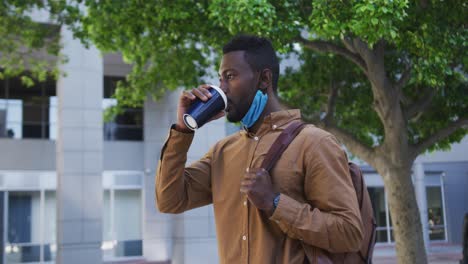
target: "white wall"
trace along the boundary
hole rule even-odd
[[[462,142],[452,144],[450,151],[439,151],[429,152],[419,156],[417,160],[424,163],[437,162],[453,162],[468,161],[468,136],[466,136],[460,141]]]

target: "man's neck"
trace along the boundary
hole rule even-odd
[[[258,119],[255,123],[250,129],[249,127],[249,132],[256,133],[260,127],[264,120],[264,118],[271,114],[273,112],[279,111],[285,109],[280,103],[276,95],[269,95],[267,104],[266,105],[262,113]]]

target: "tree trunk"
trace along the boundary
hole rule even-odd
[[[411,167],[400,167],[389,164],[385,164],[376,168],[379,173],[383,177],[393,226],[394,235],[396,243],[396,250],[398,262],[403,264],[408,263],[423,264],[427,263],[427,257],[424,244],[421,221],[416,198],[415,192],[411,178]]]

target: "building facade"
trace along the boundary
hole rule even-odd
[[[468,195],[466,191],[468,188],[468,155],[465,153],[468,148],[468,137],[466,137],[459,143],[453,144],[449,152],[438,151],[422,155],[417,158],[413,167],[413,182],[415,186],[418,203],[420,210],[421,219],[426,219],[423,223],[425,240],[428,243],[444,243],[461,245],[462,241],[464,216],[468,213]],[[366,165],[362,165],[365,178],[371,198],[377,223],[377,242],[383,244],[393,244],[394,240],[392,222],[389,212],[388,203],[382,178],[376,173],[374,169]],[[418,189],[418,185],[422,185],[424,187]],[[418,178],[422,179],[418,184]],[[417,176],[422,173],[422,177]]]
[[[103,110],[116,103],[111,97],[117,80],[123,79],[130,69],[116,53],[103,55],[95,48],[85,49],[66,29],[62,29],[64,52],[69,58],[68,63],[59,67],[68,74],[57,81],[49,80],[26,89],[17,78],[0,80],[0,223],[2,227],[0,233],[1,263],[95,263],[125,261],[135,261],[183,263],[218,263],[213,207],[207,206],[178,215],[161,214],[155,206],[154,179],[161,148],[176,117],[176,105],[180,91],[171,92],[158,102],[148,99],[142,108],[128,109],[112,122],[103,122]],[[455,144],[450,152],[438,152],[422,156],[417,161],[417,169],[422,178],[424,192],[417,195],[422,203],[428,242],[461,243],[462,216],[468,211],[467,195],[468,179],[468,138],[460,143]],[[363,165],[377,220],[377,242],[392,245],[394,238],[383,182],[373,169]],[[224,120],[217,120],[198,130],[188,155],[188,162],[197,160],[217,141],[233,131]]]

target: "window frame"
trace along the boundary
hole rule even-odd
[[[124,112],[122,114],[118,115],[111,121],[107,122],[103,122],[103,137],[104,141],[126,141],[139,142],[144,141],[144,115],[145,117],[144,106],[140,107],[129,108],[131,107],[124,108]],[[112,97],[115,92],[116,88],[116,83],[119,81],[125,81],[125,76],[103,75],[103,89],[102,108],[104,112],[107,108],[117,104],[117,99]],[[118,119],[124,117],[129,114],[130,112],[130,116],[136,116],[141,112],[141,125],[133,124],[119,124]],[[139,135],[134,138],[128,136],[121,138],[116,137],[116,133],[120,127],[121,132],[127,130],[133,131],[138,134],[139,134],[141,130],[141,137]],[[133,111],[137,114],[132,114]]]
[[[7,231],[8,229],[8,198],[9,192],[41,192],[40,211],[40,221],[39,226],[41,227],[40,234],[42,236],[40,239],[41,246],[40,251],[41,256],[40,259],[44,259],[44,249],[48,244],[53,248],[57,249],[57,242],[48,241],[45,235],[45,201],[46,193],[50,191],[57,193],[57,171],[28,171],[6,170],[0,170],[0,179],[4,179],[0,183],[0,191],[2,191],[4,196],[3,207],[3,223],[4,235],[3,233],[4,248],[8,243]],[[103,254],[102,262],[115,261],[127,261],[144,259],[143,254],[143,240],[145,224],[145,173],[142,171],[103,171],[102,176],[103,196],[105,190],[111,187],[116,190],[140,190],[140,206],[141,210],[140,219],[140,230],[142,245],[142,256],[115,257],[110,259],[105,259]],[[57,255],[53,255],[50,261],[44,261],[41,263],[54,263]],[[2,254],[3,263],[6,263],[6,254]],[[104,240],[104,237],[101,237],[101,244]]]
[[[103,251],[103,261],[107,262],[124,261],[139,260],[144,258],[143,253],[143,235],[145,223],[144,222],[144,212],[145,204],[144,199],[145,195],[144,182],[145,180],[144,173],[140,171],[103,171],[103,206],[104,204],[104,193],[109,190],[110,200],[110,224],[111,228],[110,232],[112,235],[111,240],[104,241],[104,228],[103,231],[103,239],[101,248]],[[141,211],[140,220],[142,248],[142,256],[105,256],[105,253],[103,247],[113,241],[117,241],[116,237],[117,233],[114,229],[115,227],[113,213],[114,215],[115,197],[115,191],[126,191],[129,190],[136,190],[140,191],[140,205]],[[130,182],[125,182],[125,179],[131,179],[136,181]],[[107,250],[114,250],[112,248]],[[104,222],[104,215],[103,220]]]
[[[56,241],[46,241],[45,236],[45,230],[44,226],[45,222],[45,192],[56,192],[56,189],[45,188],[47,187],[38,189],[33,187],[31,188],[19,188],[7,189],[3,190],[3,196],[4,203],[3,210],[3,228],[5,231],[3,235],[3,242],[5,249],[2,255],[3,263],[7,263],[7,255],[5,252],[6,247],[13,247],[17,246],[21,247],[26,246],[39,246],[39,263],[54,263],[56,256],[56,251],[51,249],[51,261],[44,261],[45,255],[45,247],[49,246],[52,248],[56,247]],[[10,193],[18,193],[16,192],[33,193],[39,193],[39,240],[36,242],[32,241],[30,242],[10,243],[8,239],[9,221],[9,205]],[[36,261],[31,263],[37,263]]]
[[[57,112],[50,111],[51,108],[57,109],[56,104],[53,104],[50,98],[57,97],[57,82],[49,76],[44,82],[36,82],[33,87],[27,87],[23,85],[19,77],[6,78],[0,82],[1,87],[0,100],[5,101],[1,105],[6,110],[5,123],[5,131],[0,131],[0,138],[23,139],[55,140],[55,138],[51,138],[52,134],[56,134],[51,131],[55,124]],[[31,107],[37,107],[40,111],[40,120],[25,120],[25,109],[31,109]],[[17,104],[16,101],[20,101],[21,115],[18,120],[9,121],[8,113],[9,109],[14,109],[14,105]],[[8,132],[9,124],[13,124],[13,128],[18,126],[21,128],[19,136],[8,136]],[[27,90],[31,93],[30,97],[26,96],[23,93],[21,98],[16,98],[14,90],[16,89],[18,93],[23,90]],[[40,131],[39,136],[36,135],[30,127],[29,130],[26,126],[39,127]],[[32,103],[26,100],[34,97],[39,98],[40,104]],[[19,86],[15,88],[12,88],[12,82]],[[29,132],[30,134],[35,136],[23,136]],[[12,106],[10,107],[10,102],[12,102]],[[41,89],[38,91],[33,89]]]
[[[426,192],[426,205],[427,203],[427,187],[439,187],[441,192],[441,200],[442,210],[444,221],[443,229],[444,228],[445,239],[441,240],[433,240],[429,239],[429,243],[433,243],[448,242],[448,236],[449,236],[447,224],[447,220],[445,196],[444,181],[445,173],[443,172],[425,171],[424,183]],[[368,172],[364,174],[365,180],[367,184],[367,188],[384,188],[385,198],[385,207],[387,222],[387,242],[378,242],[375,244],[388,245],[394,245],[395,243],[393,233],[393,227],[391,222],[387,197],[387,193],[385,189],[383,181],[380,175],[374,172]],[[436,176],[438,179],[434,180]]]

